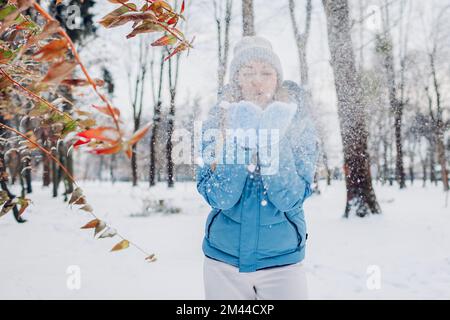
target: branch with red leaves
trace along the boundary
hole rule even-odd
[[[104,81],[92,78],[81,60],[74,44],[66,32],[53,17],[34,0],[10,0],[0,5],[0,35],[6,35],[0,43],[0,111],[5,119],[25,117],[38,120],[39,127],[51,128],[53,136],[59,141],[71,132],[76,139],[72,145],[75,149],[83,145],[89,147],[89,152],[100,155],[122,152],[131,157],[133,145],[143,138],[152,124],[146,125],[132,134],[129,138],[125,138],[120,126],[120,113],[99,90]],[[165,33],[150,45],[173,47],[166,60],[179,53],[192,48],[192,42],[187,41],[177,25],[185,9],[183,0],[179,14],[165,1],[157,0],[144,0],[144,4],[139,10],[133,1],[115,0],[121,6],[105,16],[100,22],[105,28],[112,28],[132,22],[132,29],[127,38],[147,33]],[[90,213],[95,218],[81,228],[86,229],[95,229],[94,235],[101,238],[118,236],[122,240],[114,246],[112,251],[124,249],[132,245],[145,254],[148,261],[155,261],[155,256],[149,254],[122,236],[118,232],[96,216],[71,173],[53,153],[38,143],[33,131],[29,131],[25,134],[1,122],[0,127],[13,133],[30,150],[37,148],[57,164],[76,187],[71,196],[69,205],[80,205],[79,209]],[[80,87],[89,85],[105,106],[93,106],[97,111],[113,119],[114,126],[96,126],[94,118],[76,119],[56,106],[56,101],[72,103],[61,97],[50,103],[40,93],[55,93],[60,86],[73,87]],[[31,6],[45,19],[46,24],[41,27],[24,14]],[[78,65],[86,79],[68,79]],[[89,116],[89,112],[74,110],[81,116]],[[19,112],[17,112],[17,102],[25,102]],[[28,203],[23,203],[20,212],[24,211]],[[7,200],[8,210],[14,203]],[[73,58],[69,58],[68,52],[72,53]],[[4,204],[3,200],[0,196],[0,204]],[[4,213],[5,204],[0,213]],[[1,143],[10,139],[2,139]],[[45,75],[40,74],[45,70]]]

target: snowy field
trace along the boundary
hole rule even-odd
[[[0,299],[203,299],[202,258],[201,244],[208,207],[196,192],[194,183],[178,183],[175,189],[169,191],[163,183],[150,191],[145,183],[134,189],[127,183],[117,184],[90,182],[82,185],[97,214],[119,230],[121,234],[157,255],[158,261],[150,264],[144,261],[142,253],[133,248],[114,253],[108,253],[117,239],[93,240],[93,232],[78,229],[91,219],[86,213],[70,209],[62,201],[51,198],[50,190],[40,188],[39,184],[34,185],[35,192],[31,197],[35,203],[23,216],[30,221],[19,226],[10,214],[0,219]],[[322,194],[313,196],[304,204],[309,236],[305,264],[308,274],[309,296],[313,299],[450,299],[450,207],[445,208],[445,198],[440,186],[421,187],[421,182],[401,192],[397,187],[374,185],[384,214],[365,219],[353,218],[349,220],[340,218],[344,208],[345,190],[343,182],[334,182],[331,188],[321,184]],[[169,215],[154,215],[150,217],[131,217],[130,215],[142,211],[142,198],[163,199],[182,209],[181,213]],[[69,266],[79,266],[81,285],[78,290],[68,290],[67,283]],[[379,288],[371,286],[374,275],[379,281]]]

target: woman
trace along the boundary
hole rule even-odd
[[[305,272],[301,262],[304,258],[307,235],[302,205],[304,200],[311,194],[311,186],[317,154],[316,134],[306,104],[306,95],[292,82],[283,82],[283,74],[279,57],[273,52],[271,44],[262,37],[243,37],[234,49],[234,56],[230,66],[230,84],[222,95],[222,101],[213,107],[202,129],[201,157],[197,172],[197,189],[212,208],[207,218],[202,248],[205,255],[204,268],[205,299],[307,299],[307,290]]]

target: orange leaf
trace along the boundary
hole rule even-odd
[[[79,87],[82,86],[86,86],[90,85],[89,81],[88,81],[84,79],[66,79],[61,82],[61,85],[70,86],[75,86]],[[94,82],[96,86],[102,87],[104,84],[104,80],[100,79],[94,79]]]
[[[49,70],[46,75],[42,81],[42,82],[47,83],[59,84],[59,83],[71,73],[76,66],[76,63],[66,61],[62,61],[51,66]]]
[[[63,39],[57,39],[52,41],[43,47],[34,54],[32,57],[38,61],[50,61],[60,57],[64,56],[67,51],[68,47],[68,43],[66,39],[62,38]]]
[[[115,245],[111,250],[111,252],[116,251],[122,250],[128,248],[130,244],[128,240],[122,240],[122,241]]]
[[[20,208],[18,212],[18,214],[19,216],[23,214],[26,209],[29,205],[30,199],[20,198],[22,199],[19,199]]]
[[[171,7],[167,2],[159,0],[157,0],[151,4],[149,9],[153,11],[158,14],[161,14],[166,10],[170,12],[172,12],[172,8]]]
[[[153,12],[149,11],[148,12],[140,13],[130,13],[117,16],[113,17],[110,17],[106,22],[104,21],[100,21],[101,24],[107,28],[111,28],[120,26],[125,24],[131,21],[135,21],[152,20],[156,20],[156,18]]]
[[[173,56],[187,49],[188,47],[188,45],[187,44],[183,42],[172,51],[164,60],[164,61],[168,60]]]
[[[108,28],[112,26],[118,17],[128,12],[132,9],[136,9],[137,8],[135,4],[129,4],[126,6],[122,6],[109,13],[102,18],[99,22],[101,24],[106,28]]]
[[[166,35],[160,38],[151,44],[151,46],[163,46],[172,45],[176,43],[177,42],[177,38],[174,35],[170,34],[171,35]]]
[[[92,105],[93,107],[102,113],[108,115],[108,116],[112,116],[116,118],[117,119],[120,115],[120,110],[116,108],[112,107],[111,108],[111,109],[106,106],[101,106]],[[112,113],[111,111],[112,109]]]
[[[80,228],[83,229],[90,229],[98,227],[96,226],[101,222],[99,221],[101,220],[95,219],[91,221],[82,227]]]
[[[132,149],[130,145],[129,144],[125,152],[129,160],[130,158],[131,160],[132,154]]]
[[[72,203],[78,205],[83,205],[87,203],[86,200],[85,196],[82,196],[79,198],[74,202]]]
[[[150,123],[147,124],[147,125],[135,132],[131,138],[128,142],[129,145],[131,146],[135,144],[145,136],[152,124]]]
[[[164,28],[159,25],[158,25],[151,21],[144,21],[144,22],[135,28],[134,28],[132,32],[125,37],[130,38],[131,38],[137,35],[137,34],[155,32],[159,32],[164,30]]]

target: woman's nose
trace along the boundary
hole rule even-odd
[[[256,78],[252,80],[252,83],[254,87],[258,88],[260,87],[262,83],[261,84],[261,80],[260,78]]]

